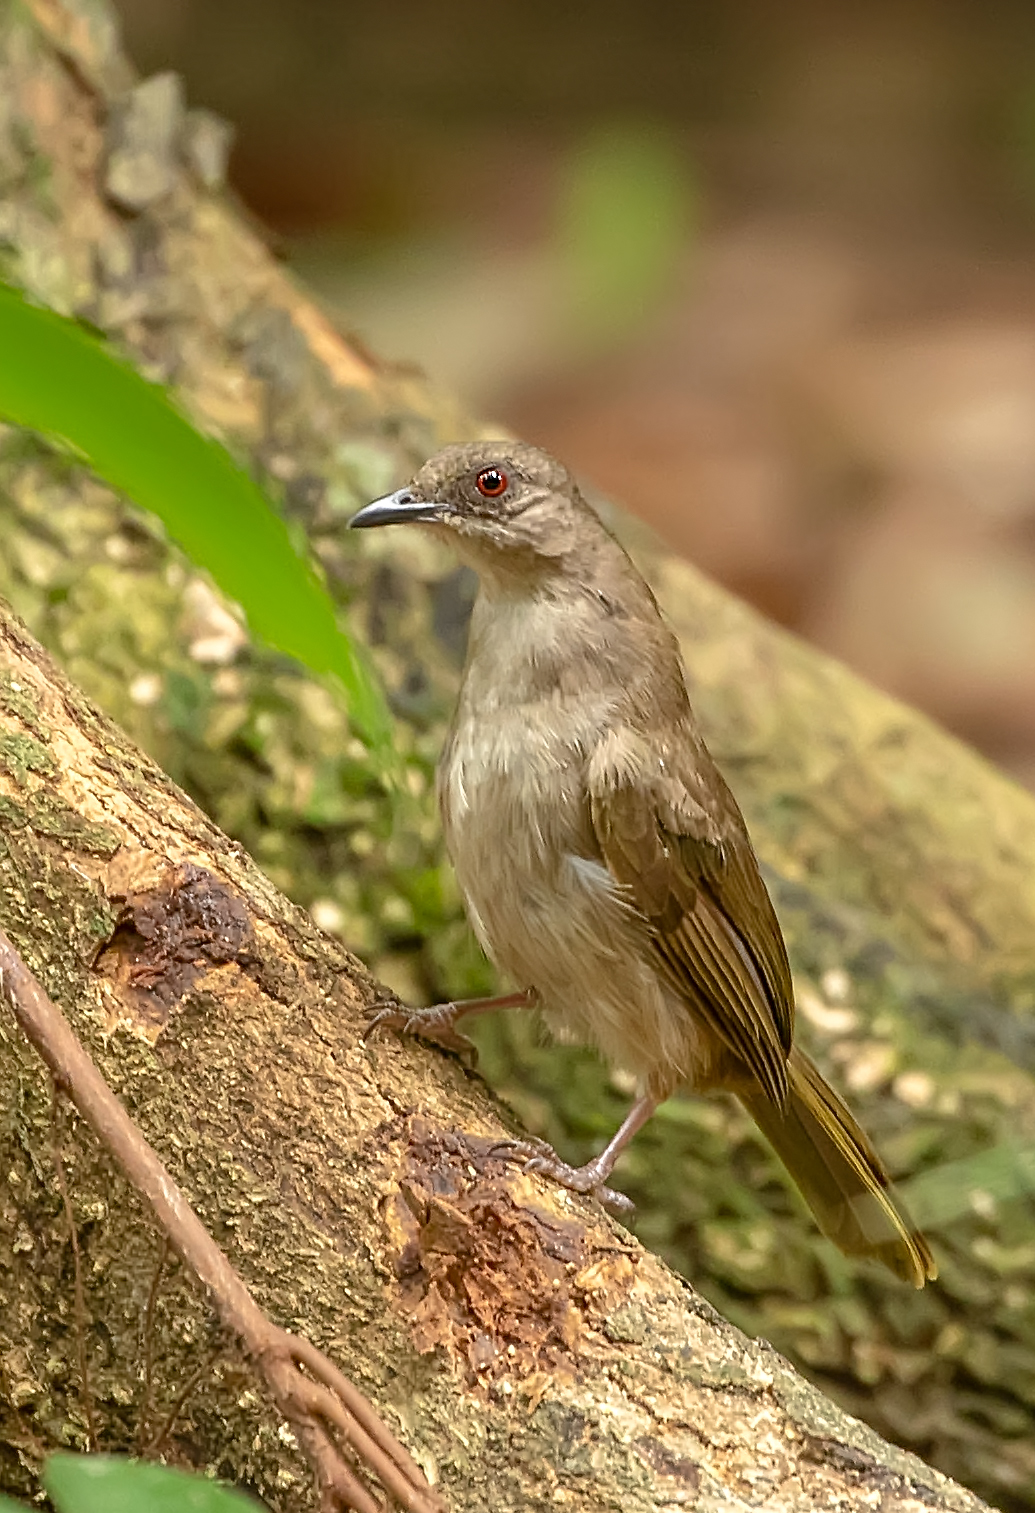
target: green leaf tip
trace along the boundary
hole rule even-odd
[[[43,1486],[60,1513],[148,1513],[258,1513],[259,1504],[240,1491],[197,1475],[124,1456],[100,1454],[82,1455],[55,1453],[47,1458],[42,1476]]]
[[[162,520],[170,535],[244,611],[253,633],[317,673],[337,679],[344,689],[351,718],[359,734],[390,767],[394,766],[389,712],[377,679],[339,626],[335,606],[310,563],[294,549],[287,526],[258,485],[221,444],[198,431],[165,389],[145,379],[84,325],[31,302],[18,290],[0,281],[0,418],[49,436],[74,449],[101,479]]]

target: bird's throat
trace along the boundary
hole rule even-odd
[[[481,591],[473,610],[462,699],[469,707],[484,711],[499,707],[531,704],[564,696],[594,695],[600,689],[620,687],[629,655],[629,645],[607,618],[600,605],[584,592],[554,591],[503,593]]]

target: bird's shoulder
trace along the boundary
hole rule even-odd
[[[683,837],[719,851],[744,827],[737,806],[688,715],[676,722],[645,728],[641,722],[617,722],[600,732],[587,758],[587,784],[591,801],[609,827],[625,825],[636,831],[660,831],[674,838]]]

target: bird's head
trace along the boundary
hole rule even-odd
[[[349,522],[355,528],[411,523],[423,525],[453,545],[461,557],[485,577],[535,577],[554,570],[588,538],[603,536],[602,527],[583,500],[568,470],[544,452],[527,444],[499,441],[446,447],[427,461],[407,486],[364,507]]]

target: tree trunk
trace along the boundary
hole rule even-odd
[[[65,679],[12,616],[0,615],[2,921],[267,1311],[328,1350],[362,1389],[399,1420],[405,1437],[455,1509],[656,1508],[737,1501],[741,1506],[819,1508],[836,1492],[842,1507],[929,1505],[977,1509],[978,1501],[832,1407],[766,1344],[749,1342],[591,1203],[515,1172],[492,1148],[505,1130],[487,1093],[453,1061],[410,1044],[362,1045],[359,1036],[373,986],[362,964],[322,937],[309,920]],[[2,1236],[5,1485],[27,1491],[25,1469],[47,1445],[83,1444],[86,1414],[76,1361],[83,1330],[98,1443],[114,1449],[134,1444],[149,1378],[145,1443],[214,1341],[205,1306],[182,1276],[161,1287],[155,1238],[109,1159],[82,1131],[61,1138],[46,1077],[9,1019],[4,1026],[5,1167],[9,1185]],[[180,1457],[252,1486],[277,1508],[304,1504],[305,1471],[257,1397],[232,1347],[207,1366],[168,1436]],[[85,1272],[85,1317],[76,1318],[55,1163],[60,1162],[71,1190]]]
[[[171,784],[42,665],[21,632],[9,632],[3,745],[3,922],[277,1320],[315,1337],[378,1402],[397,1409],[409,1443],[440,1473],[455,1507],[661,1507],[733,1496],[750,1505],[810,1506],[837,1491],[850,1506],[917,1496],[963,1508],[968,1499],[839,1414],[764,1346],[752,1347],[598,1212],[514,1177],[476,1143],[500,1128],[486,1092],[445,1058],[390,1042],[357,1048],[359,964],[331,946]],[[0,452],[1,588],[66,669],[304,904],[313,904],[397,986],[475,985],[428,802],[429,771],[462,637],[464,579],[423,543],[344,543],[341,519],[444,442],[480,430],[418,379],[377,367],[306,301],[218,192],[218,132],[167,84],[140,100],[102,0],[37,0],[0,9],[0,230],[5,273],[48,304],[89,317],[272,479],[382,655],[417,796],[401,819],[323,692],[262,653],[212,658],[212,626],[237,645],[212,596],[168,546],[65,458],[11,435]],[[739,1321],[795,1349],[860,1411],[1016,1506],[1032,1496],[1035,1224],[999,1199],[1025,1189],[1024,1167],[923,1171],[1035,1133],[1032,1036],[1035,802],[956,742],[770,625],[625,525],[682,639],[709,741],[734,784],[771,873],[817,1053],[847,1079],[860,1114],[934,1221],[945,1283],[917,1297],[854,1275],[800,1218],[736,1113],[685,1106],[642,1136],[628,1179],[653,1244],[700,1275]],[[11,1188],[1,1223],[4,1485],[17,1490],[42,1446],[81,1439],[68,1242],[55,1186],[47,1086],[12,1030],[2,1069]],[[63,1144],[86,1259],[91,1359],[106,1444],[134,1441],[149,1351],[156,1379],[151,1431],[208,1348],[209,1312],[178,1275],[160,1288],[148,1345],[139,1343],[157,1245],[104,1159],[79,1137]],[[227,1362],[194,1393],[174,1432],[179,1449],[291,1506],[305,1472],[251,1397],[248,1371]],[[568,1052],[544,1053],[516,1030],[485,1053],[524,1110],[556,1109],[550,1135],[589,1138]]]

